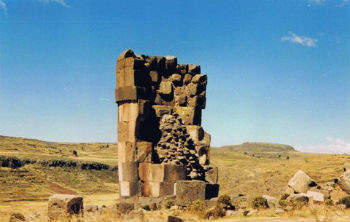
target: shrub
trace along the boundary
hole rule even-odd
[[[333,200],[331,199],[326,199],[325,202],[325,204],[330,206],[334,205]]]
[[[260,196],[261,197],[257,197],[253,200],[252,204],[253,208],[257,209],[261,209],[260,208],[264,209],[268,208],[268,204],[266,199]]]
[[[282,200],[286,200],[290,195],[286,193],[282,195],[280,199]]]
[[[193,201],[188,207],[188,210],[194,213],[199,213],[197,212],[202,213],[205,209],[205,205],[204,201],[198,200]]]
[[[216,219],[222,217],[226,216],[225,215],[224,205],[219,203],[218,204],[215,208],[214,208],[206,212],[205,218],[208,219]]]
[[[227,195],[222,195],[218,198],[217,203],[220,204],[220,203],[226,205],[231,205],[231,198]]]
[[[203,218],[203,216],[206,216],[202,214],[204,213],[202,212],[205,212],[205,207],[206,209],[204,201],[198,200],[195,201],[193,201],[187,208],[188,211],[194,214],[195,214],[200,217]]]
[[[283,208],[287,207],[287,201],[284,199],[280,199],[279,201],[279,205]]]
[[[10,222],[12,222],[25,221],[25,217],[20,213],[13,213],[10,218],[9,221]]]
[[[175,201],[170,200],[166,202],[165,207],[166,209],[170,209],[171,207],[175,205],[174,202]]]
[[[146,204],[146,205],[141,206],[142,208],[143,209],[147,211],[150,211],[151,210],[150,206]]]
[[[346,207],[346,208],[350,208],[350,196],[346,196],[348,197],[345,197],[341,199],[340,198],[340,203],[344,204]]]

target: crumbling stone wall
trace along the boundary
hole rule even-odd
[[[207,76],[201,73],[200,65],[184,64],[178,64],[175,56],[154,56],[138,55],[129,49],[121,54],[117,61],[116,74],[117,80],[115,95],[118,106],[118,165],[121,197],[159,197],[167,195],[176,195],[175,186],[178,180],[198,180],[207,183],[213,184],[217,183],[217,169],[209,166],[209,161],[210,134],[206,133],[201,126],[201,115],[206,103],[206,94]]]

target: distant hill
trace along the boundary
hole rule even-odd
[[[219,154],[219,155],[223,155],[228,152],[248,156],[260,158],[289,158],[293,156],[295,156],[299,154],[299,152],[295,150],[292,146],[283,144],[272,143],[254,142],[248,142],[238,145],[230,145],[219,147],[215,147],[212,151]]]
[[[1,136],[0,134],[0,156],[9,156],[21,158],[40,159],[60,159],[82,161],[90,161],[108,164],[113,165],[117,164],[117,143],[73,143],[51,142],[42,141],[40,140],[17,137]]]
[[[241,152],[254,152],[258,153],[267,152],[295,152],[297,151],[293,147],[289,145],[272,143],[252,142],[247,142],[240,145],[223,146],[225,147],[223,148],[228,148],[234,151]]]

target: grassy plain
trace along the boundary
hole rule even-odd
[[[331,181],[342,173],[344,166],[349,167],[350,161],[350,155],[317,154],[297,152],[290,146],[277,144],[247,143],[241,145],[212,148],[210,153],[211,165],[219,166],[219,174],[220,194],[245,194],[249,199],[266,194],[279,198],[286,187],[288,181],[299,168],[304,171],[321,184]],[[47,210],[47,198],[53,193],[70,193],[84,196],[84,204],[113,205],[118,199],[117,171],[109,170],[84,170],[78,167],[49,167],[36,163],[26,165],[16,169],[0,166],[0,222],[7,221],[11,213],[18,212],[28,215],[35,211],[44,216]],[[55,159],[66,161],[97,162],[112,165],[117,165],[117,144],[103,143],[90,144],[86,143],[53,143],[29,139],[0,136],[0,156],[15,157],[22,159],[49,160]],[[292,221],[304,221],[309,217],[309,221],[317,221],[319,217],[325,221],[340,221],[337,219],[348,221],[349,210],[340,210],[335,207],[317,207],[298,210],[281,214],[282,219],[276,218],[270,219],[277,216],[271,209],[257,213],[260,219],[255,221],[290,221],[285,217],[298,218]],[[176,214],[176,212],[160,212],[156,214],[145,216],[151,218],[157,218],[162,221],[166,214]],[[335,198],[346,196],[344,192],[336,191]],[[220,221],[238,221],[244,218],[220,219]],[[192,215],[182,214],[186,218]],[[72,154],[74,149],[78,155]],[[201,220],[193,217],[193,221]],[[249,217],[243,219],[249,221]]]

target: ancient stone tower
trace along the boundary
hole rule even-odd
[[[160,199],[164,197],[174,196],[178,205],[185,205],[196,199],[204,199],[217,196],[218,190],[217,180],[218,176],[217,168],[209,166],[210,149],[210,135],[201,128],[201,115],[206,103],[206,94],[207,76],[201,73],[200,65],[182,64],[177,64],[177,58],[173,56],[154,56],[138,55],[129,49],[121,54],[117,60],[116,73],[117,78],[115,96],[118,107],[118,164],[120,187],[121,200]]]

